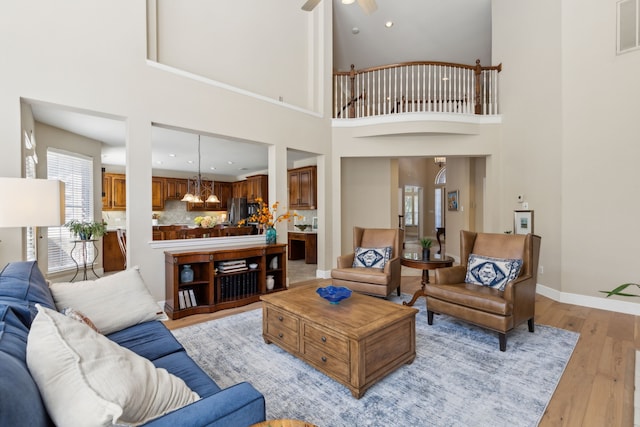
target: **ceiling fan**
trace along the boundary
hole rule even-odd
[[[364,12],[368,15],[372,13],[377,9],[377,5],[375,0],[357,0],[358,3]],[[302,5],[302,10],[309,11],[313,10],[320,2],[322,0],[307,0],[303,6]],[[352,4],[355,0],[341,0],[343,4]]]

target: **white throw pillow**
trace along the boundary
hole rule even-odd
[[[199,396],[188,388],[183,380],[169,373],[165,369],[157,368],[148,360],[113,342],[84,324],[38,304],[38,312],[29,331],[27,346],[27,364],[43,398],[46,407],[55,424],[59,427],[72,426],[110,426],[114,424],[139,425],[198,400]]]
[[[352,267],[378,268],[383,269],[390,258],[392,250],[392,247],[370,248],[355,247],[354,261]]]
[[[491,287],[498,290],[503,291],[506,286],[506,284],[514,280],[519,276],[523,263],[522,259],[503,259],[477,255],[472,253],[468,256],[467,271],[465,282],[467,283]]]
[[[153,298],[141,277],[137,266],[130,269],[92,281],[86,281],[66,283],[53,283],[50,287],[57,310],[61,311],[67,308],[72,308],[81,312],[91,319],[100,332],[106,335],[140,323],[152,320],[167,320],[168,318]]]

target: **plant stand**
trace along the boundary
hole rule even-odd
[[[99,253],[96,244],[97,239],[91,239],[89,240],[73,240],[74,245],[70,252],[70,255],[76,266],[76,270],[71,282],[75,280],[81,268],[79,263],[82,263],[82,280],[88,280],[88,270],[90,270],[96,278],[100,277],[94,270],[94,265]],[[88,261],[88,245],[93,244],[94,254],[94,258]],[[80,248],[76,251],[78,244],[80,244]]]

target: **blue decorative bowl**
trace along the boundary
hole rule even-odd
[[[338,304],[341,300],[351,297],[352,292],[349,288],[343,287],[328,286],[324,288],[318,288],[316,292],[323,298],[330,302],[332,304]]]

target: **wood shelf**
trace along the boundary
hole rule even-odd
[[[260,300],[260,295],[286,290],[286,244],[240,246],[208,251],[180,252],[165,251],[165,285],[166,295],[165,310],[172,320],[194,314],[208,313],[249,304]],[[258,264],[256,269],[222,272],[221,269],[237,261],[241,261],[241,265]],[[180,273],[185,265],[190,265],[194,273],[194,280],[186,283],[180,283]],[[192,289],[197,305],[181,308],[180,295],[185,299],[184,292],[188,293]],[[273,290],[266,290],[266,274],[274,276],[275,284]],[[275,256],[278,268],[270,270],[269,266]]]

